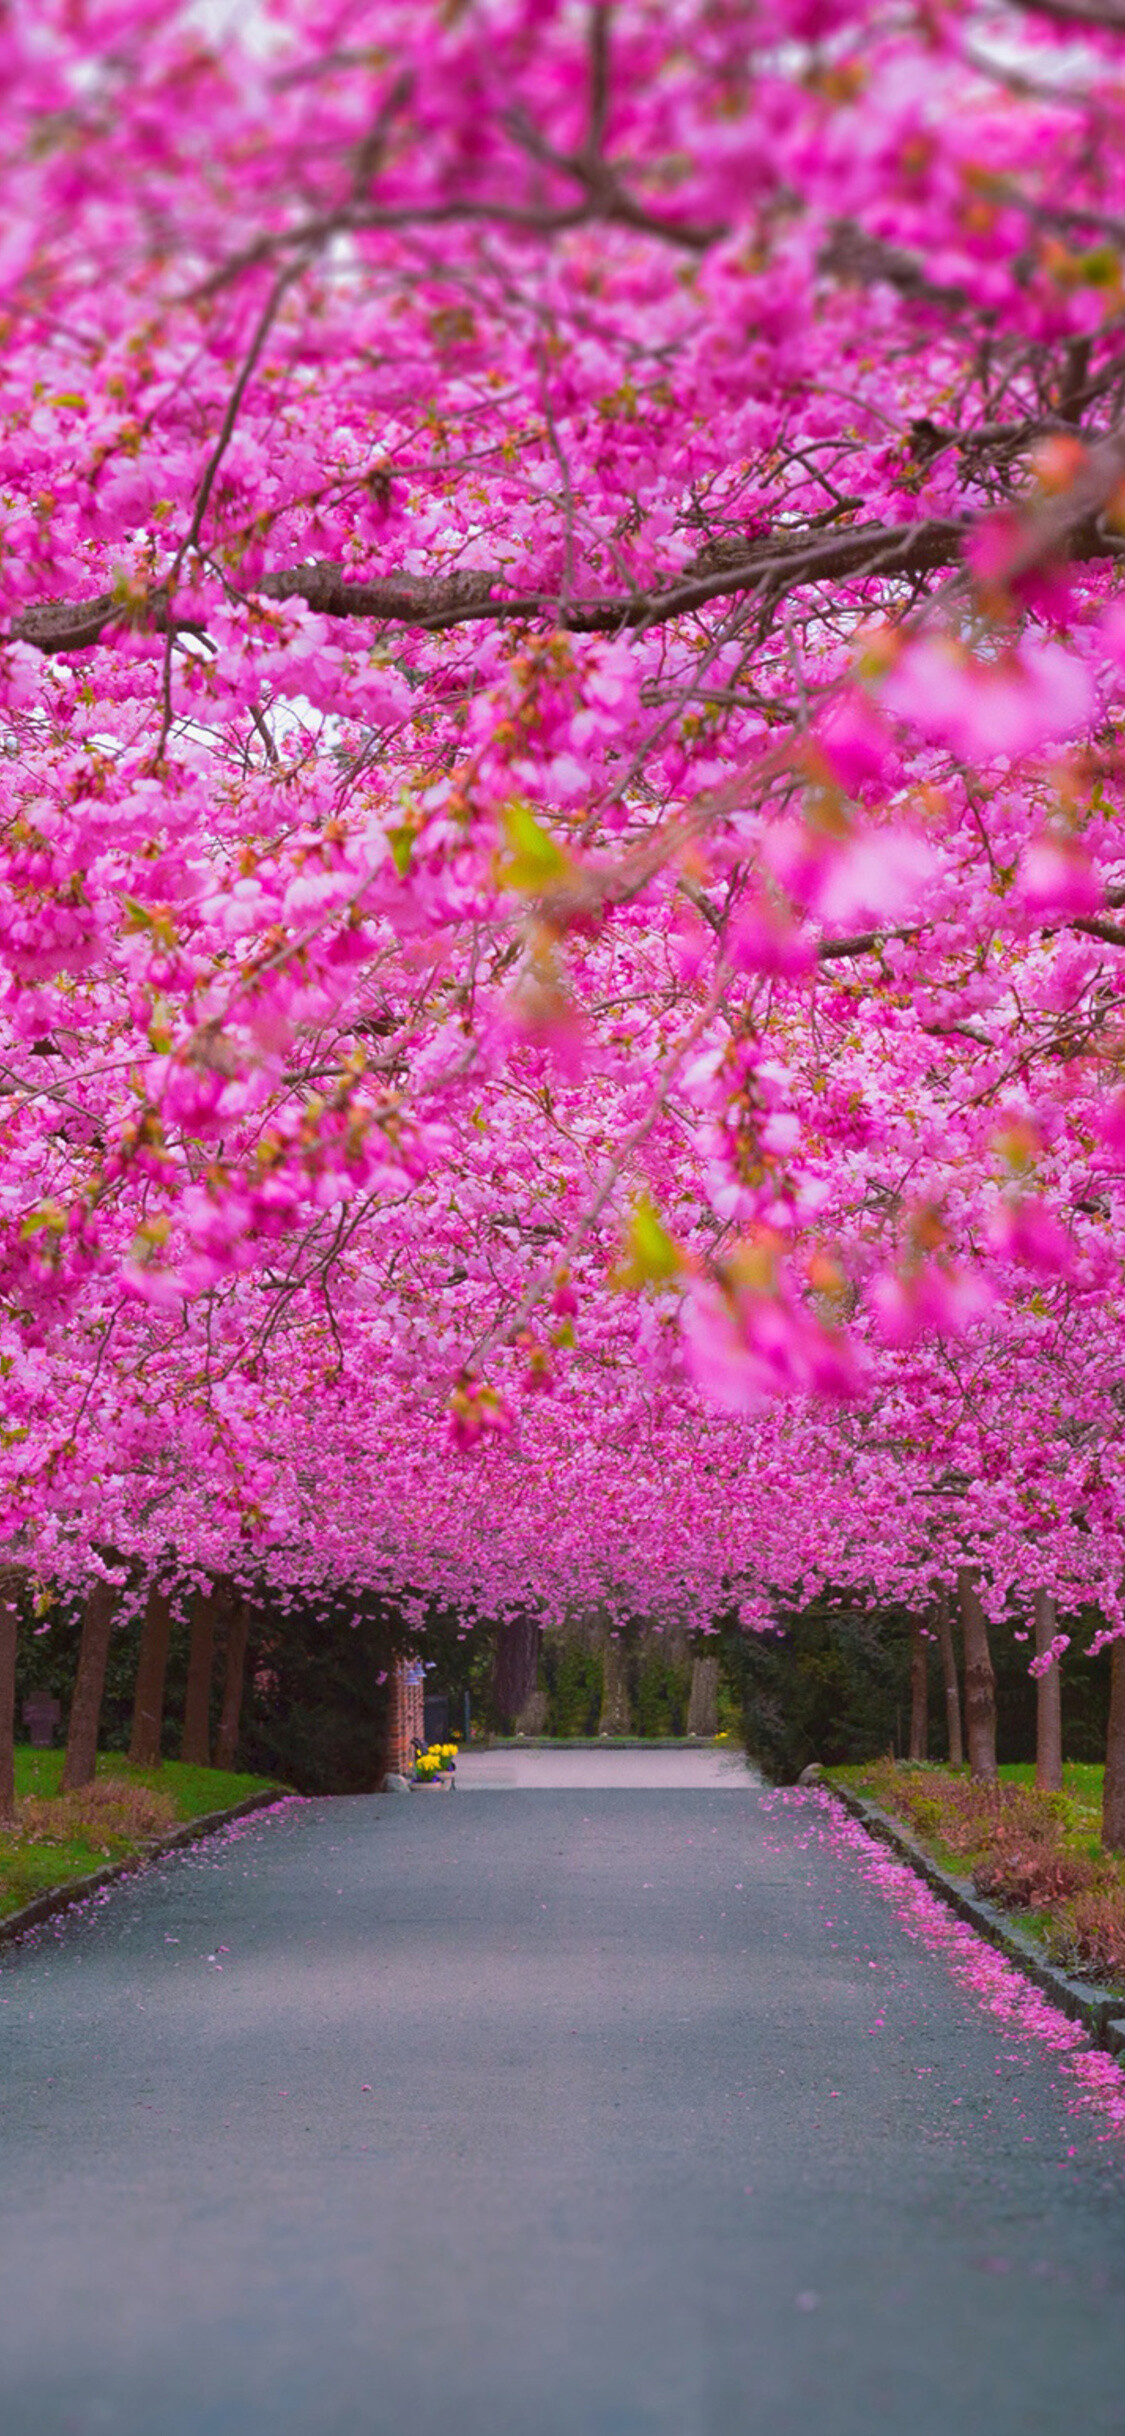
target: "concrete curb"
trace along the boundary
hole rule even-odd
[[[228,1809],[198,1816],[118,1862],[107,1865],[104,1869],[49,1889],[0,1921],[0,1950],[18,1941],[28,1930],[82,1902],[101,1889],[131,1875],[177,1849],[203,1839],[231,1823],[288,1797],[286,1788],[281,1787],[250,1796]]]
[[[1049,1962],[1031,1938],[1000,1909],[976,1895],[971,1882],[945,1872],[906,1829],[874,1803],[826,1777],[825,1786],[871,1836],[889,1845],[942,1901],[1024,1973],[1070,2019],[1081,2023],[1094,2043],[1117,2057],[1125,2056],[1125,2016],[1120,1998],[1090,1982],[1074,1978]]]

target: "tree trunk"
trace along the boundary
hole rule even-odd
[[[15,1689],[19,1618],[19,1591],[25,1578],[22,1568],[0,1566],[0,1828],[14,1825],[16,1820],[15,1776]]]
[[[928,1645],[921,1616],[912,1614],[910,1640],[910,1669],[911,1707],[909,1755],[912,1760],[925,1760],[928,1755],[928,1702],[929,1680]]]
[[[1037,1678],[1036,1786],[1047,1792],[1061,1792],[1063,1788],[1063,1763],[1060,1666],[1054,1659],[1046,1673]],[[1034,1600],[1034,1628],[1036,1655],[1041,1656],[1049,1649],[1056,1632],[1055,1600],[1049,1592],[1038,1590]]]
[[[99,1725],[113,1623],[120,1594],[110,1583],[97,1579],[89,1590],[84,1613],[76,1680],[70,1710],[67,1745],[61,1787],[63,1793],[80,1789],[95,1781]]]
[[[195,1593],[192,1605],[188,1666],[181,1750],[183,1762],[207,1766],[211,1764],[210,1735],[210,1705],[218,1586],[213,1584],[210,1590]]]
[[[603,1695],[598,1727],[598,1736],[615,1737],[628,1735],[631,1723],[628,1692],[626,1647],[620,1636],[608,1632],[603,1647]]]
[[[712,1740],[718,1731],[718,1699],[719,1661],[716,1653],[701,1653],[693,1656],[687,1722],[687,1735]]]
[[[537,1678],[541,1636],[536,1616],[524,1614],[508,1619],[500,1625],[497,1636],[493,1669],[493,1698],[501,1730],[510,1733],[535,1690]]]
[[[538,1739],[545,1734],[548,1714],[548,1701],[546,1692],[537,1682],[515,1718],[514,1730],[518,1735]]]
[[[167,1593],[153,1584],[149,1591],[142,1628],[135,1686],[129,1758],[133,1764],[149,1767],[160,1766],[165,1682],[171,1627],[171,1606]]]
[[[235,1596],[230,1609],[225,1660],[223,1699],[217,1738],[215,1758],[217,1767],[230,1770],[236,1765],[251,1613],[249,1602],[242,1596]]]
[[[1111,1646],[1111,1691],[1103,1791],[1102,1843],[1107,1852],[1125,1852],[1125,1638],[1115,1638]]]
[[[970,1775],[977,1780],[993,1781],[997,1777],[995,1682],[984,1613],[975,1582],[973,1568],[960,1567],[957,1579],[963,1626],[965,1670],[965,1704]]]
[[[961,1767],[964,1758],[961,1704],[948,1589],[944,1587],[938,1593],[936,1605],[936,1623],[943,1678],[947,1727],[948,1759],[952,1766]]]

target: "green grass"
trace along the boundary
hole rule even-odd
[[[255,1793],[271,1790],[270,1779],[169,1761],[158,1768],[134,1768],[119,1754],[99,1757],[97,1775],[101,1795],[91,1802],[80,1796],[58,1798],[65,1754],[60,1750],[35,1750],[23,1745],[16,1752],[16,1797],[24,1807],[18,1831],[0,1835],[0,1918],[8,1916],[38,1895],[144,1850],[153,1837],[212,1812],[231,1809]],[[106,1798],[110,1786],[123,1789],[119,1803]]]
[[[1076,1848],[1096,1853],[1101,1851],[1101,1825],[1104,1766],[1096,1763],[1066,1763],[1063,1770],[1065,1799],[1067,1806],[1066,1840]],[[1033,1763],[1002,1764],[998,1772],[1002,1780],[1030,1787],[1034,1787],[1035,1771]]]
[[[826,1770],[826,1782],[840,1784],[864,1798],[872,1801],[916,1835],[934,1861],[951,1875],[965,1877],[968,1873],[965,1856],[954,1852],[942,1839],[934,1821],[923,1831],[896,1800],[893,1783],[889,1781],[885,1763],[872,1762],[843,1765]],[[959,1772],[943,1769],[940,1773],[951,1775]]]
[[[97,1761],[97,1776],[143,1786],[170,1797],[177,1821],[186,1822],[208,1812],[231,1807],[260,1791],[268,1790],[271,1781],[251,1774],[233,1772],[168,1760],[157,1768],[133,1767],[122,1754],[102,1754]],[[65,1756],[62,1749],[37,1750],[21,1745],[16,1750],[16,1796],[57,1797],[61,1781]]]
[[[923,1823],[896,1796],[897,1791],[913,1793],[924,1787],[927,1780],[969,1779],[967,1766],[958,1771],[936,1763],[889,1763],[885,1760],[833,1768],[827,1776],[876,1802],[911,1826],[940,1865],[956,1875],[967,1876],[985,1847],[955,1853],[941,1841],[936,1820]],[[1062,1803],[1063,1842],[1068,1850],[1096,1856],[1101,1854],[1101,1817],[1104,1768],[1100,1763],[1065,1763]],[[1035,1763],[1002,1763],[998,1771],[1001,1782],[1033,1789],[1035,1781]]]
[[[1101,1763],[1071,1763],[1064,1764],[1064,1791],[1068,1797],[1100,1811],[1104,1774],[1104,1769]],[[1033,1787],[1035,1780],[1035,1763],[1002,1763],[998,1771],[1002,1780]]]

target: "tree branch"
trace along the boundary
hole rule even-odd
[[[367,618],[420,631],[439,631],[474,622],[527,620],[549,615],[556,626],[579,634],[643,630],[746,592],[780,595],[806,585],[900,576],[907,579],[958,566],[974,517],[932,517],[895,525],[854,525],[813,532],[781,528],[751,544],[740,562],[638,592],[568,598],[544,592],[510,594],[496,590],[506,579],[502,570],[472,569],[433,579],[396,575],[352,579],[336,561],[319,560],[263,573],[251,589],[265,599],[299,598],[318,614],[338,619]],[[1112,431],[1092,448],[1071,490],[1032,506],[1005,572],[1009,580],[1058,555],[1094,560],[1123,555],[1125,543],[1102,523],[1102,512],[1125,476],[1124,427]],[[81,602],[51,601],[32,605],[14,620],[4,640],[25,642],[49,654],[79,650],[95,643],[115,624],[138,625],[142,614],[135,595],[105,594]],[[144,607],[144,621],[157,633],[199,622],[176,619],[166,593],[156,587]]]
[[[737,564],[646,591],[564,600],[546,592],[506,594],[496,590],[506,580],[501,570],[464,570],[445,577],[383,576],[368,580],[348,577],[338,562],[321,560],[266,572],[253,583],[253,593],[267,599],[299,598],[318,614],[338,619],[365,618],[434,632],[470,622],[528,619],[550,613],[558,624],[576,632],[602,632],[653,625],[760,586],[787,590],[795,584],[874,574],[914,575],[955,564],[970,523],[960,519],[932,519],[895,527],[871,526],[827,533],[767,536]],[[21,611],[4,640],[26,642],[47,653],[75,651],[96,643],[108,627],[139,623],[138,599],[104,593],[84,601],[47,601]],[[155,588],[145,606],[145,622],[156,633],[190,623],[176,619],[165,591]]]
[[[1125,947],[1125,928],[1096,917],[1074,919],[1067,927],[1112,946]]]
[[[1051,19],[1063,25],[1079,25],[1084,27],[1125,33],[1125,0],[1014,0],[1014,5],[1023,11]]]

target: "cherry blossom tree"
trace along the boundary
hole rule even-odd
[[[1090,1605],[1120,1629],[1125,863],[1119,808],[1125,625],[1115,570],[1125,536],[1125,14],[1112,0],[838,5],[809,0],[287,0],[221,34],[167,0],[50,0],[6,20],[0,211],[0,734],[0,1339],[3,1538],[38,1575],[139,1599],[176,1569],[198,1586],[274,1578],[279,1596],[408,1583],[474,1613],[559,1615],[575,1599],[681,1619],[767,1618],[773,1590],[851,1582],[918,1603],[970,1576],[992,1621]],[[1056,1666],[1066,1629],[1038,1639],[1036,1666]]]

